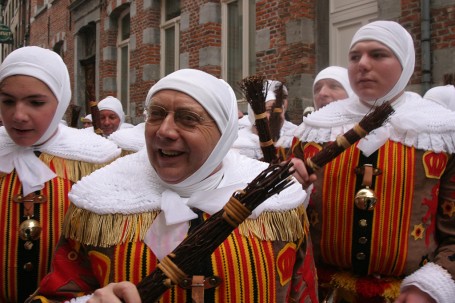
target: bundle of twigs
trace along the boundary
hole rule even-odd
[[[238,225],[244,221],[251,213],[254,209],[271,196],[278,193],[292,184],[292,178],[289,176],[293,173],[292,166],[292,162],[286,162],[280,165],[272,165],[260,173],[254,180],[249,183],[247,187],[234,193],[226,204],[223,209],[213,215],[203,223],[193,230],[176,249],[162,260],[154,271],[140,282],[137,286],[142,302],[156,302],[166,290],[174,285],[181,285],[187,276],[192,274],[199,266],[199,261],[202,257],[211,255],[224,241]]]
[[[278,86],[275,88],[274,92],[276,97],[269,120],[270,131],[271,133],[271,137],[274,142],[277,142],[280,137],[280,133],[283,121],[284,118],[282,114],[284,109],[284,97],[285,99],[284,90],[284,85],[281,81]]]
[[[335,141],[329,143],[319,152],[312,157],[305,160],[306,168],[309,173],[313,173],[332,160],[357,141],[366,136],[368,133],[382,125],[394,111],[393,107],[391,106],[389,102],[386,102],[377,107],[365,117],[351,129],[342,135],[338,136]]]
[[[99,135],[103,135],[103,132],[100,126],[101,124],[100,114],[98,106],[98,102],[94,101],[90,101],[89,104],[90,110],[92,117],[92,122],[93,128],[95,133]]]
[[[266,112],[265,101],[268,88],[266,84],[267,82],[264,77],[254,75],[244,78],[240,83],[240,87],[247,101],[251,107],[255,115],[255,124],[257,129],[260,142],[260,146],[264,156],[264,161],[270,163],[276,162],[277,158],[275,147],[272,138]]]

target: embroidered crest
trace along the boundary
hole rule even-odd
[[[448,155],[445,153],[437,153],[430,151],[426,151],[428,152],[425,152],[422,159],[425,172],[427,178],[438,179],[441,177],[445,170],[446,165],[448,161]]]

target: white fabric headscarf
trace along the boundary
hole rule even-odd
[[[86,115],[85,117],[81,118],[81,121],[84,122],[92,122],[92,115],[90,114]]]
[[[100,101],[98,104],[98,107],[99,111],[106,110],[110,110],[116,113],[116,114],[120,119],[119,129],[124,122],[125,120],[125,114],[120,100],[112,96],[108,96]]]
[[[318,73],[313,83],[313,97],[314,95],[314,89],[317,82],[323,79],[332,79],[340,83],[346,92],[348,96],[348,97],[352,97],[354,94],[349,82],[348,71],[346,68],[338,66],[329,66]]]
[[[371,105],[378,106],[387,101],[392,99],[404,90],[410,79],[414,71],[415,63],[415,51],[412,37],[399,23],[392,21],[375,21],[360,28],[355,34],[351,42],[350,49],[357,43],[361,41],[366,41],[370,40],[379,42],[391,49],[398,59],[403,69],[399,79],[393,88],[384,96],[376,100],[364,100]]]
[[[437,86],[430,89],[426,92],[423,98],[427,100],[429,100],[439,104],[447,108],[452,111],[455,111],[455,87],[452,85],[446,85],[444,86]]]
[[[15,144],[9,148],[5,148],[0,156],[0,171],[9,173],[15,168],[23,186],[23,194],[26,195],[31,192],[42,189],[45,182],[55,177],[55,173],[34,155],[33,151],[38,151],[50,143],[50,139],[55,135],[64,114],[70,102],[71,97],[70,80],[67,68],[61,57],[56,53],[50,50],[35,46],[27,46],[15,50],[7,56],[0,66],[0,84],[5,78],[16,75],[22,75],[34,77],[45,83],[53,93],[58,101],[58,105],[56,111],[48,128],[43,135],[30,147],[23,147]]]
[[[149,91],[145,103],[147,109],[153,100],[153,95],[162,90],[169,89],[182,92],[190,96],[201,104],[201,105],[215,121],[221,133],[221,137],[206,161],[200,168],[185,180],[177,184],[165,184],[169,187],[184,195],[200,189],[204,184],[203,180],[207,178],[219,165],[227,154],[236,138],[238,133],[238,116],[237,101],[234,93],[231,87],[226,82],[200,70],[192,69],[182,69],[168,75],[157,82]]]
[[[193,199],[201,204],[213,203],[216,199],[210,198],[213,193],[218,197],[230,196],[233,191],[232,187],[216,189],[223,177],[223,168],[214,174],[211,173],[220,165],[230,149],[238,134],[238,113],[236,97],[231,87],[224,81],[204,72],[193,69],[183,69],[172,73],[158,81],[149,91],[145,102],[146,110],[153,101],[153,97],[157,92],[167,89],[179,91],[192,97],[206,110],[216,123],[221,134],[220,139],[203,165],[194,173],[178,184],[169,184],[158,178],[168,189],[163,192],[161,198],[161,212],[156,218],[146,234],[144,241],[160,260],[175,248],[186,236],[189,227],[188,220],[198,217],[190,208]]]

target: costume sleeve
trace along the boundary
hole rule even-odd
[[[62,237],[53,256],[51,271],[42,280],[38,289],[32,298],[30,298],[26,303],[43,302],[41,303],[52,302],[61,302],[92,293],[95,289],[99,288],[99,284],[91,268],[89,257],[86,248],[76,241],[66,239]]]
[[[437,230],[437,238],[439,246],[435,253],[434,263],[429,263],[424,266],[403,280],[402,289],[408,286],[413,285],[428,293],[431,296],[439,303],[450,302],[455,298],[455,159],[452,155],[446,166],[445,171],[440,180],[438,213],[436,218]]]

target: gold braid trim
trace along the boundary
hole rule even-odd
[[[303,238],[305,234],[304,224],[307,224],[307,217],[304,205],[300,205],[298,208],[280,212],[269,212],[265,211],[256,219],[246,219],[239,227],[239,233],[244,236],[249,236],[252,234],[262,240],[269,241],[296,241]]]
[[[365,137],[368,133],[358,124],[355,124],[353,128],[353,129],[357,135],[361,137],[361,138]]]
[[[119,244],[139,240],[143,240],[147,231],[160,211],[155,211],[128,215],[122,214],[110,214],[100,215],[87,210],[81,209],[71,204],[66,216],[63,228],[63,235],[68,238],[78,241],[86,245],[94,245],[102,247],[108,247]],[[305,234],[304,224],[308,225],[305,208],[302,205],[295,209],[281,212],[264,212],[256,219],[248,219],[238,226],[241,235],[246,236],[255,236],[261,240],[272,241],[296,241],[303,238]]]
[[[143,240],[148,229],[160,211],[155,211],[128,215],[124,214],[97,214],[90,211],[78,208],[71,204],[66,215],[63,228],[63,235],[68,238],[78,241],[86,245],[93,245],[103,247],[108,247],[122,243],[131,242],[137,240]]]
[[[94,171],[112,162],[113,160],[102,164],[98,164],[86,162],[84,162],[77,160],[71,160],[43,153],[38,157],[48,166],[50,166],[52,161],[56,174],[60,177],[69,179],[73,182],[77,182],[79,180],[83,177],[88,175]]]
[[[161,269],[164,274],[169,278],[164,281],[164,285],[168,287],[179,284],[184,280],[187,275],[173,262],[169,256],[167,256],[156,266]],[[171,258],[172,257],[176,256],[173,254],[171,254]]]
[[[267,118],[267,114],[264,112],[265,113],[255,114],[255,120],[265,119]]]
[[[274,144],[273,141],[274,140],[270,140],[265,142],[260,142],[260,146],[263,147],[265,147],[270,146]]]

